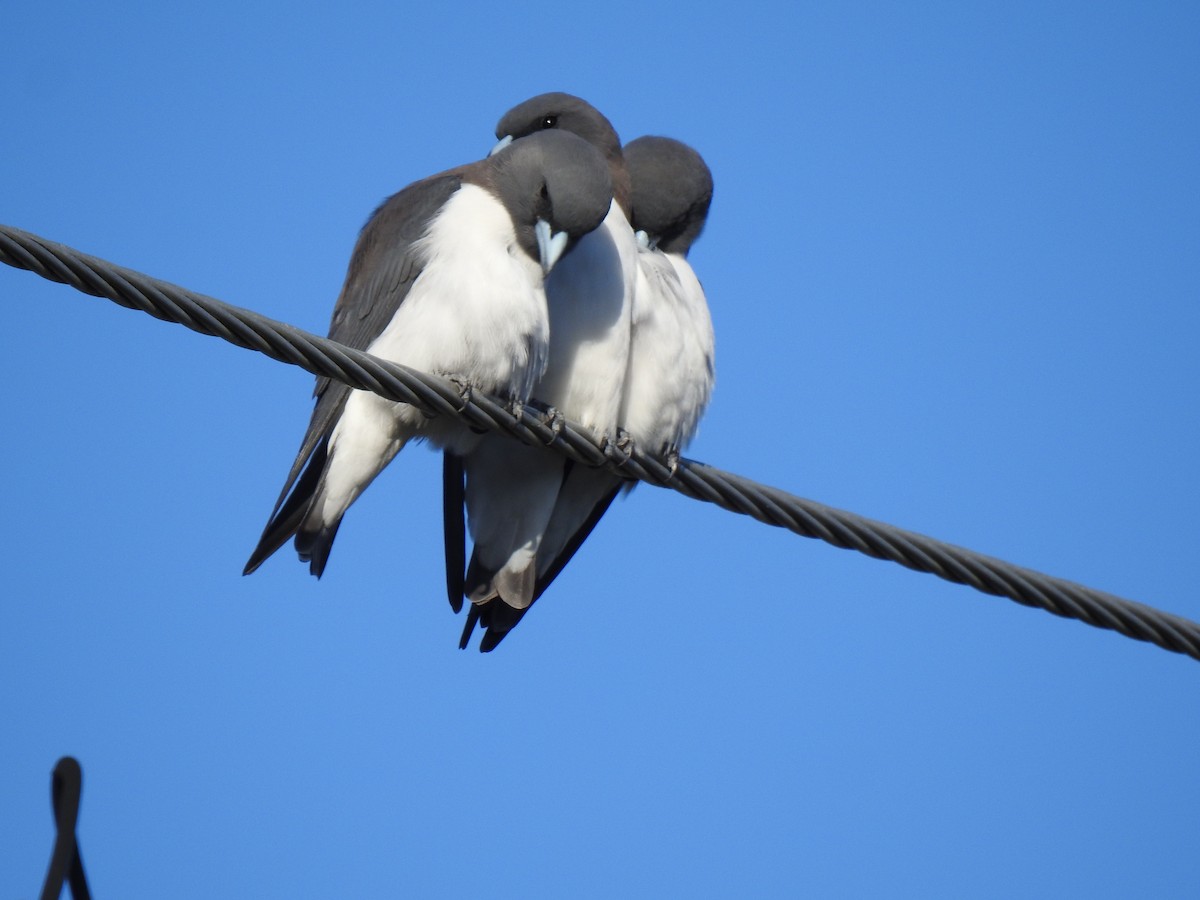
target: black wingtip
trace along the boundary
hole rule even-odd
[[[295,538],[294,545],[299,557],[302,562],[308,562],[310,573],[319,579],[324,573],[330,554],[332,546],[341,524],[340,518],[329,526],[321,528],[314,532],[297,531]]]
[[[495,628],[491,628],[486,631],[481,639],[479,648],[481,653],[490,653],[495,649],[509,632],[506,630],[502,631]]]
[[[252,574],[271,556],[281,548],[295,532],[302,517],[303,510],[291,510],[291,516],[286,508],[269,522],[243,570],[243,575]]]
[[[455,614],[461,612],[465,593],[464,569],[466,565],[465,552],[466,534],[464,504],[465,491],[464,480],[464,470],[462,458],[446,450],[443,454],[443,529],[447,595],[451,607]]]
[[[480,641],[480,651],[484,653],[491,653],[520,622],[528,611],[529,607],[523,608],[516,608],[496,599],[481,617],[481,621],[486,630]]]
[[[294,536],[299,540],[299,529],[322,478],[327,458],[327,439],[316,447],[306,463],[303,471],[291,492],[277,508],[265,527],[258,543],[243,569],[243,575],[250,575]],[[330,545],[337,529],[336,524],[327,539]],[[329,549],[327,545],[323,552],[327,559]],[[325,566],[322,559],[321,570]]]
[[[459,645],[459,650],[465,650],[469,643],[480,614],[478,605],[472,604],[468,610],[467,617],[460,640]]]
[[[532,602],[536,602],[555,580],[579,549],[607,511],[622,488],[622,483],[614,487],[598,501],[585,521],[571,537],[548,568],[536,581]]]

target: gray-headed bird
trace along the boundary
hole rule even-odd
[[[546,367],[550,328],[543,280],[609,212],[613,186],[606,159],[586,141],[565,132],[547,132],[499,154],[416,182],[386,200],[367,221],[354,248],[345,282],[334,309],[329,337],[346,345],[425,372],[451,377],[479,390],[524,403]],[[318,377],[315,408],[306,435],[265,530],[244,571],[249,574],[294,535],[298,555],[318,578],[323,572],[342,517],[353,502],[408,441],[418,437],[463,453],[481,437],[453,419],[426,416],[417,408]]]
[[[532,136],[549,131],[570,132],[588,141],[607,158],[614,187],[613,202],[602,226],[581,239],[574,253],[547,278],[546,289],[550,313],[550,343],[547,370],[533,391],[533,398],[604,437],[617,440],[625,376],[628,365],[634,288],[637,276],[637,241],[630,223],[630,188],[617,133],[607,118],[585,101],[568,94],[552,93],[533,97],[504,114],[497,127],[497,156],[503,156]],[[525,447],[499,435],[489,435],[461,460],[446,457],[446,491],[447,577],[452,605],[459,610],[464,592],[471,604],[461,643],[464,647],[478,618],[489,628],[520,614],[534,599],[539,548],[572,463],[550,449]],[[464,469],[467,523],[474,544],[461,592],[456,590],[461,552],[451,548],[461,530],[461,486]]]
[[[624,158],[632,189],[632,226],[636,229],[639,248],[631,317],[631,343],[618,415],[620,424],[642,450],[674,456],[691,440],[710,398],[714,381],[714,336],[706,299],[686,256],[706,222],[713,189],[711,174],[698,152],[671,138],[645,137],[625,145]],[[623,485],[632,485],[606,471],[570,464],[563,468],[563,480],[536,549],[536,577],[530,604],[547,589],[599,521]],[[529,608],[510,608],[493,601],[478,616],[487,629],[480,649],[492,650]]]

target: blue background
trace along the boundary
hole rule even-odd
[[[651,487],[617,504],[554,589],[496,654],[462,653],[442,588],[438,457],[411,447],[350,512],[321,582],[284,552],[249,579],[240,576],[308,421],[310,375],[4,266],[0,539],[0,897],[34,897],[50,854],[49,769],[68,752],[85,766],[80,839],[94,893],[107,897],[330,896],[1194,896],[1200,810],[1200,667],[1184,657],[810,541]],[[685,139],[704,154],[717,180],[709,228],[691,256],[708,292],[718,339],[718,389],[691,456],[819,500],[1196,618],[1200,435],[1200,9],[1193,3],[788,4],[699,9],[653,4],[277,5],[212,3],[192,10],[152,3],[14,5],[0,31],[5,107],[0,133],[0,221],[322,333],[358,229],[378,200],[412,180],[485,154],[498,116],[533,93],[567,89],[602,108],[626,139],[653,132]]]

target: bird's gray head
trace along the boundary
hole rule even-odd
[[[496,128],[496,138],[511,137],[515,140],[541,131],[557,129],[575,134],[592,144],[609,158],[621,156],[621,147],[618,135],[609,120],[590,104],[580,98],[561,92],[551,92],[534,97],[512,108],[500,120]]]
[[[605,218],[612,200],[612,183],[608,164],[596,148],[571,132],[551,131],[531,135],[514,143],[510,149],[489,159],[494,188],[509,211],[522,248],[534,258],[539,259],[545,272],[584,235],[596,228]]]
[[[615,199],[628,216],[630,208],[628,177],[624,164],[619,136],[609,120],[594,107],[581,98],[562,92],[552,92],[536,96],[512,108],[500,120],[496,128],[496,135],[500,142],[492,152],[501,149],[509,143],[543,131],[564,131],[578,136],[599,150],[609,162]]]
[[[704,228],[713,193],[713,182],[711,172],[698,152],[681,142],[666,137],[646,136],[630,142],[624,148],[625,163],[632,182],[633,208],[632,226],[636,230],[645,232],[661,251],[685,255]]]

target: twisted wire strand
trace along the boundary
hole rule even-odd
[[[502,431],[528,444],[549,446],[582,464],[606,467],[622,477],[644,481],[787,530],[999,596],[1200,659],[1200,623],[883,523],[811,501],[692,460],[680,459],[675,464],[621,444],[597,438],[582,426],[531,406],[516,407],[447,379],[391,363],[261,315],[112,264],[14,228],[0,224],[0,261],[159,318],[264,354],[269,357],[421,409],[429,414],[457,416],[473,427]]]

